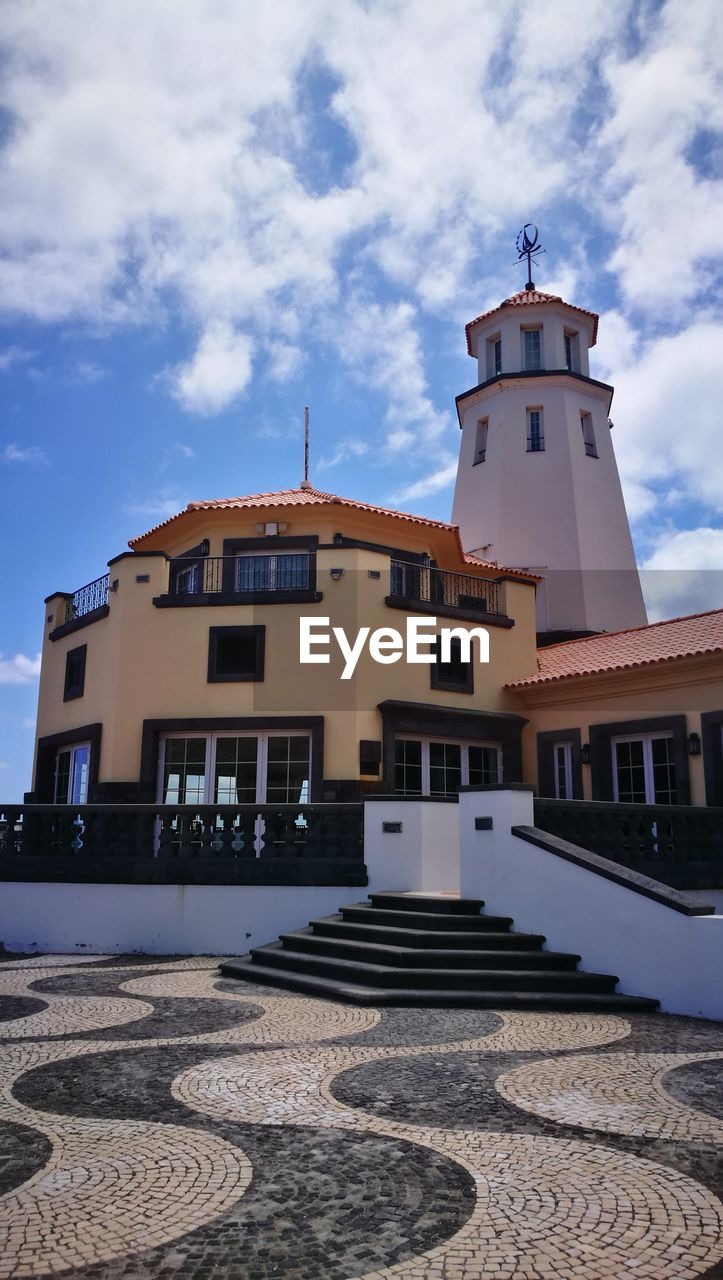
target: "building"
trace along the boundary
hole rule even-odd
[[[72,595],[59,592],[47,598],[33,798],[39,801],[275,802],[356,798],[361,790],[440,790],[452,794],[460,783],[522,778],[522,724],[518,695],[508,688],[535,669],[534,576],[506,572],[464,554],[455,526],[305,489],[232,499],[197,503],[137,539],[109,564],[109,577]],[[362,627],[405,629],[408,616],[432,618],[468,630],[483,624],[489,633],[490,663],[462,663],[459,648],[432,664],[378,663],[365,651],[349,681],[341,680],[344,663],[339,646],[328,645],[329,665],[299,664],[300,619],[326,620],[353,638]]]
[[[599,316],[531,286],[466,325],[468,353],[477,359],[478,384],[457,397],[457,410],[462,433],[452,519],[461,529],[465,549],[506,564],[531,566],[544,578],[538,593],[538,629],[542,641],[644,625],[647,620],[611,437],[610,407],[614,388],[589,376],[589,351],[596,341]]]
[[[723,611],[647,626],[607,418],[613,389],[589,376],[588,351],[596,339],[598,316],[530,287],[467,325],[468,350],[478,359],[478,385],[457,398],[462,432],[453,525],[380,507],[310,488],[195,503],[131,542],[131,549],[109,561],[109,574],[75,593],[57,592],[47,597],[32,800],[40,802],[121,802],[245,804],[355,800],[363,793],[455,796],[460,784],[532,782],[542,796],[636,803],[723,804]],[[433,662],[408,662],[383,635],[375,658],[365,644],[350,679],[333,627],[352,640],[362,631],[405,631],[413,618],[436,619]],[[328,630],[327,662],[300,663],[300,631],[309,625]],[[464,635],[482,626],[489,636],[489,662],[464,661]],[[441,650],[441,628],[459,628],[447,654]]]

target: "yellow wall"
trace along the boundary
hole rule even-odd
[[[41,678],[37,732],[40,737],[94,722],[103,723],[99,780],[128,781],[138,779],[143,719],[322,714],[325,718],[325,777],[358,778],[360,738],[381,738],[380,701],[391,699],[486,711],[519,711],[519,700],[503,686],[535,671],[534,586],[511,580],[501,586],[503,606],[517,624],[511,629],[489,626],[490,664],[476,664],[474,695],[431,690],[429,666],[379,665],[365,652],[351,681],[341,681],[342,660],[335,642],[330,646],[331,665],[298,665],[299,617],[330,617],[332,626],[343,626],[351,640],[360,627],[392,627],[404,634],[406,614],[383,603],[389,591],[389,555],[375,551],[337,547],[317,551],[317,590],[324,594],[320,603],[204,606],[157,608],[151,601],[168,590],[168,560],[139,552],[110,565],[117,588],[109,596],[110,616],[53,642],[47,637],[60,623],[60,597],[48,602]],[[285,520],[284,536],[318,535],[320,542],[331,542],[334,534],[431,554],[443,568],[471,572],[459,558],[452,532],[345,510],[311,507],[247,512],[224,511],[195,513],[144,541],[176,555],[209,537],[212,555],[221,555],[223,539],[257,537],[256,524],[269,520]],[[265,680],[258,683],[207,683],[209,626],[252,624],[266,626]],[[84,696],[64,704],[63,689],[66,653],[81,644],[88,645]],[[437,626],[475,626],[439,616]],[[345,575],[337,583],[330,578],[330,568],[342,567]],[[137,574],[148,575],[150,582],[137,583]],[[380,579],[369,578],[369,570],[381,572]]]
[[[588,742],[590,725],[620,722],[682,714],[686,716],[687,732],[701,733],[701,713],[723,708],[723,659],[713,655],[705,658],[683,660],[638,671],[619,672],[586,679],[568,680],[558,685],[520,691],[520,701],[530,722],[523,732],[523,759],[524,775],[528,781],[537,783],[537,732],[580,728],[582,743]],[[705,804],[704,762],[702,756],[689,757],[692,804]],[[590,768],[583,766],[584,799],[592,799]]]

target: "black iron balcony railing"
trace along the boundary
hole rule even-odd
[[[366,885],[363,843],[363,805],[354,803],[306,805],[67,805],[0,805],[0,881],[198,884],[335,885]]]
[[[391,560],[390,597],[401,602],[435,605],[492,614],[499,614],[499,584],[493,581],[422,565]]]
[[[535,803],[535,825],[543,830],[601,856],[677,888],[723,888],[723,808],[674,805],[640,805],[610,802],[562,801],[550,798],[536,798]]]
[[[313,556],[309,553],[261,554],[201,558],[176,558],[171,563],[169,581],[169,596],[176,598],[223,594],[228,595],[251,596],[314,591],[314,573]]]
[[[70,599],[66,603],[66,609],[65,622],[72,622],[108,604],[109,588],[109,574],[105,574],[75,591]]]

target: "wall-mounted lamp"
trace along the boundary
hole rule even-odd
[[[582,764],[586,765],[590,765],[590,746],[586,742],[581,748],[581,760]]]
[[[333,545],[338,546],[343,545],[343,536],[340,532],[336,532],[333,537]]]
[[[336,582],[340,580],[344,575],[344,568],[340,567],[334,567],[330,569],[330,576],[332,580]]]
[[[208,556],[210,551],[210,543],[209,539],[205,539],[200,542],[199,551],[201,556]]]
[[[688,752],[689,756],[699,756],[701,753],[701,739],[698,733],[692,732],[688,735],[687,744]]]

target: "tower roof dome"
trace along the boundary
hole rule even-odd
[[[468,353],[471,357],[475,355],[472,344],[472,332],[475,326],[487,320],[498,312],[510,307],[532,307],[536,305],[553,303],[561,305],[569,310],[585,316],[593,320],[593,331],[590,346],[594,346],[597,339],[599,315],[598,314],[566,302],[563,298],[535,289],[519,291],[501,302],[498,306],[476,317],[465,326]]]

